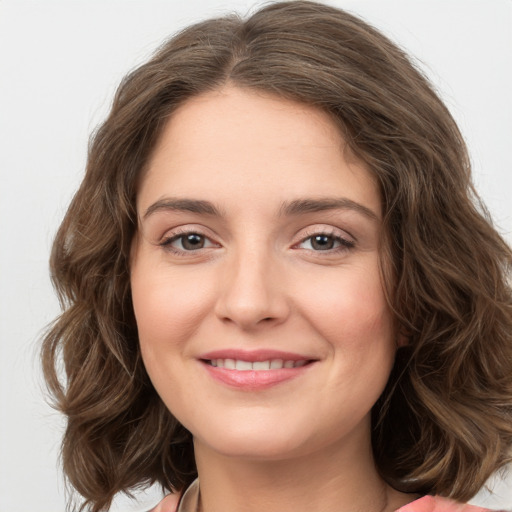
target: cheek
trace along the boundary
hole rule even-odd
[[[200,271],[188,272],[183,268],[173,269],[168,265],[153,261],[149,258],[140,258],[138,263],[132,265],[131,283],[133,304],[137,326],[141,353],[145,368],[154,387],[168,408],[180,418],[186,419],[187,404],[193,403],[194,380],[190,380],[195,360],[191,352],[194,346],[189,342],[196,337],[197,332],[211,308],[214,292],[212,284]]]
[[[187,343],[194,335],[205,313],[205,303],[210,295],[205,287],[201,287],[197,279],[193,282],[179,273],[170,271],[169,266],[160,264],[149,259],[140,258],[137,263],[132,265],[131,280],[132,298],[137,327],[142,358],[148,374],[156,390],[170,410],[180,410],[181,404],[188,401],[189,385],[175,385],[179,382],[186,382],[187,376],[184,372],[183,361],[189,362],[190,347]]]
[[[209,301],[210,293],[199,275],[187,275],[182,272],[173,272],[166,266],[159,264],[152,265],[141,262],[132,266],[131,284],[133,304],[141,345],[165,343],[179,344],[198,324],[198,320],[202,315],[205,309],[205,303]]]
[[[320,276],[311,281],[315,286],[308,286],[309,293],[297,291],[296,296],[302,297],[302,311],[323,335],[326,339],[339,341],[343,346],[352,347],[381,343],[383,339],[394,338],[392,316],[384,294],[377,265],[367,265],[359,268],[352,268],[340,269],[324,277]]]

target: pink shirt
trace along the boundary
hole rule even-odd
[[[476,506],[458,503],[449,499],[436,496],[425,496],[400,508],[395,512],[507,512],[505,511],[492,511]],[[198,507],[199,497],[199,489],[198,480],[196,479],[185,492],[180,501],[178,494],[169,495],[156,507],[149,512],[196,512]]]
[[[425,496],[397,510],[396,512],[490,512],[489,510],[477,506],[460,504],[448,499],[437,496]]]

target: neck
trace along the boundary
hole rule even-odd
[[[325,512],[389,512],[412,500],[398,497],[396,492],[389,488],[379,476],[374,463],[369,442],[349,443],[344,446],[328,446],[323,450],[281,460],[258,460],[222,455],[196,440],[195,451],[200,483],[201,499],[201,512],[295,512],[318,510]],[[369,448],[362,452],[361,445]]]

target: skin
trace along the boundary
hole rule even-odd
[[[193,98],[181,106],[167,122],[139,188],[137,202],[139,229],[132,246],[131,284],[142,355],[148,374],[167,407],[193,433],[203,511],[354,511],[377,512],[393,510],[415,498],[395,492],[380,479],[373,461],[370,438],[370,411],[386,384],[394,359],[397,341],[392,315],[386,302],[379,267],[381,232],[381,202],[377,185],[368,170],[351,155],[330,116],[312,107],[260,93],[228,87]],[[245,350],[272,349],[300,354],[313,361],[293,378],[263,389],[240,389],[215,380],[200,359],[207,351],[229,349]],[[337,207],[298,210],[289,206],[304,199],[337,202]],[[217,211],[190,211],[182,208],[184,199],[210,202]],[[185,234],[196,233],[196,247],[186,245]],[[323,236],[320,246],[314,236]]]

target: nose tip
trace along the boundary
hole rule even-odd
[[[233,323],[244,329],[256,328],[262,326],[280,324],[287,316],[286,308],[283,303],[279,304],[276,297],[272,297],[268,294],[259,294],[255,288],[243,291],[239,290],[220,301],[217,313],[220,319],[226,323]]]
[[[261,326],[280,323],[283,317],[284,316],[275,311],[270,315],[267,307],[265,311],[251,305],[236,304],[236,303],[224,308],[219,316],[223,322],[235,324],[244,329],[249,329]]]

